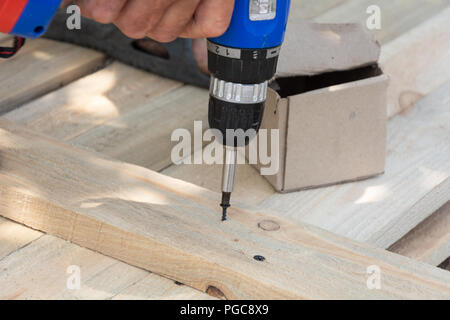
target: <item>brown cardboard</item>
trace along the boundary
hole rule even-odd
[[[285,77],[303,75],[311,75],[329,72],[348,70],[373,64],[378,61],[380,54],[380,46],[372,34],[367,30],[358,24],[323,24],[307,22],[303,20],[290,20],[284,43],[282,47],[278,65],[277,74],[278,77]]]
[[[275,90],[269,89],[262,129],[280,129],[280,169],[277,175],[265,177],[277,191],[286,192],[357,180],[384,173],[386,149],[386,95],[388,83],[388,77],[384,74],[366,79],[320,89],[297,95],[281,98]]]
[[[278,90],[269,89],[265,113],[262,125],[262,129],[280,129],[280,148],[279,159],[280,169],[276,175],[265,176],[278,192],[287,192],[335,184],[367,178],[384,173],[386,150],[386,125],[387,119],[386,96],[389,79],[375,64],[380,54],[378,43],[362,27],[354,25],[345,25],[340,28],[335,25],[300,24],[302,30],[287,43],[285,62],[271,86]],[[311,39],[323,36],[329,38],[328,28],[333,31],[334,37],[338,38],[349,45],[332,43],[327,54],[313,56],[320,46],[324,47],[328,39],[317,41],[317,47],[312,41],[308,40],[309,51],[305,49],[302,54],[293,54],[301,44],[298,34]],[[339,36],[337,29],[358,36],[356,42],[348,34]],[[297,72],[301,72],[295,77],[282,77],[286,74],[293,75]],[[301,60],[306,56],[310,57],[307,64]],[[351,55],[340,59],[340,55]],[[315,76],[305,76],[301,73],[309,74]],[[287,73],[289,64],[291,72]]]

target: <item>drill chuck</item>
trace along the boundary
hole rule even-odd
[[[238,49],[225,47],[208,41],[209,69],[212,75],[210,88],[209,121],[210,127],[220,131],[223,145],[234,147],[247,145],[256,134],[260,128],[264,111],[264,107],[267,95],[268,81],[275,75],[280,47],[265,49]]]

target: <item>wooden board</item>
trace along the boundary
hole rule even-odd
[[[398,36],[415,27],[419,24],[441,11],[450,4],[449,0],[436,1],[420,0],[349,0],[319,16],[316,20],[320,22],[343,23],[354,22],[358,22],[366,26],[367,21],[370,16],[366,11],[370,6],[375,5],[381,9],[381,28],[373,31],[378,40],[383,44],[388,42],[394,39]]]
[[[89,130],[106,122],[117,118],[131,110],[141,107],[152,110],[152,99],[165,94],[182,86],[180,83],[159,77],[116,62],[106,68],[76,81],[64,87],[11,112],[5,116],[9,119],[20,124],[24,124],[28,127],[61,140],[69,140],[74,139]]]
[[[412,258],[416,260],[423,261],[433,265],[439,265],[449,257],[450,257],[450,202],[447,202],[444,206],[413,229],[404,237],[389,248],[390,251]]]
[[[41,237],[43,234],[40,232],[26,227],[9,220],[0,217],[0,260],[8,256],[13,252],[17,251],[26,246],[31,242]]]
[[[450,79],[450,34],[448,31],[450,28],[450,9],[449,7],[436,16],[413,29],[401,37],[384,46],[380,60],[384,72],[389,75],[391,80],[388,92],[388,116],[392,117],[401,112],[406,112],[409,108],[413,107],[415,103]]]
[[[109,160],[102,157],[61,143],[4,120],[0,120],[1,165],[0,170],[0,211],[3,216],[129,263],[185,283],[202,291],[216,287],[228,298],[450,298],[450,274],[442,270],[390,253],[348,240],[308,225],[291,223],[242,205],[230,210],[230,220],[225,223],[220,222],[220,211],[217,204],[220,195],[140,167]],[[380,290],[367,290],[367,266],[378,265],[384,274]],[[264,262],[253,259],[254,255],[265,256]]]
[[[171,151],[177,142],[171,142],[171,136],[174,130],[181,128],[188,129],[192,134],[194,130],[194,121],[199,120],[207,124],[206,110],[209,98],[209,91],[189,86],[185,86],[159,97],[157,97],[140,104],[134,104],[132,110],[116,119],[94,128],[70,140],[74,144],[87,147],[112,157],[116,159],[150,168],[154,170],[161,170],[171,165]]]
[[[0,60],[0,114],[9,111],[30,100],[38,97],[93,71],[100,66],[104,64],[106,57],[101,53],[69,44],[43,39],[28,41],[26,45],[15,57],[5,60]]]
[[[106,68],[32,102],[5,115],[6,118],[61,140],[66,140],[113,157],[117,159],[159,170],[171,165],[170,156],[172,147],[171,134],[176,128],[188,128],[193,131],[193,120],[206,120],[206,111],[209,95],[207,90],[200,89],[156,76],[116,62]]]
[[[110,258],[80,247],[60,239],[46,235],[33,242],[23,249],[15,252],[0,261],[0,266],[3,271],[0,275],[0,283],[2,283],[2,289],[0,293],[0,299],[53,299],[70,298],[103,299],[109,298],[123,286],[128,283],[127,279],[136,281],[146,276],[147,272],[114,260]],[[117,264],[122,265],[124,273],[119,277],[100,286],[91,284],[96,281],[100,282],[102,271],[113,268],[118,268]],[[70,266],[76,266],[80,268],[80,278],[82,285],[78,291],[67,287],[67,282],[71,274],[67,272]]]
[[[144,114],[148,118],[139,118],[143,120],[158,118],[151,112],[161,108],[157,115],[166,114],[168,121],[174,117],[164,107],[161,103],[165,101],[177,102],[176,107],[185,111],[183,100],[175,101],[181,92],[191,96],[202,90],[186,86],[178,93],[169,93],[184,86],[180,83],[169,80],[114,62],[108,67],[49,94],[7,114],[7,118],[62,140],[81,140],[83,145],[105,153],[116,152],[117,157],[129,157],[135,144],[123,144],[121,149],[124,153],[117,153],[118,144],[110,146],[100,143],[101,137],[98,133],[107,133],[113,128],[123,136],[123,132],[127,130],[124,122],[118,121],[114,123],[115,118],[131,113],[131,117]],[[169,299],[202,299],[210,297],[186,286],[174,286],[174,282],[165,279],[157,280],[160,276],[152,275],[149,280],[142,279],[144,285],[140,286],[140,280],[133,286],[134,281],[127,284],[132,287],[128,288],[126,296],[138,299],[154,298]],[[91,299],[96,298],[96,292],[103,292],[102,283],[95,285],[91,281],[90,286],[91,290],[67,291],[60,287],[49,293],[54,297]],[[37,280],[31,288],[26,282],[21,281],[16,283],[28,288],[25,293],[17,298],[39,297],[39,289],[47,284]],[[154,163],[150,160],[146,163],[153,168],[158,167],[157,160],[162,158],[163,167],[169,158],[167,154],[157,152],[153,149],[147,154],[155,159]],[[109,268],[97,276],[107,283],[112,281],[119,276],[115,270]],[[149,138],[161,136],[161,131],[152,130],[143,129],[142,134]],[[89,257],[81,258],[81,263],[89,274],[90,271]],[[169,145],[170,133],[167,139],[161,140],[163,148]],[[7,286],[11,289],[8,294],[14,296],[16,286]],[[192,106],[191,110],[207,104],[200,103]],[[75,256],[78,246],[73,246],[71,250]],[[9,283],[18,279],[7,278],[4,283]],[[17,228],[32,230],[10,222]],[[86,139],[86,136],[96,136],[95,140]],[[141,147],[133,150],[149,150],[146,144],[145,149]],[[24,273],[32,273],[31,269],[25,269]],[[111,124],[102,125],[110,120]],[[151,123],[146,122],[142,124],[147,126]],[[158,97],[166,97],[164,101]],[[139,288],[146,288],[145,292]],[[26,258],[25,252],[22,259]],[[152,290],[146,284],[151,285]]]
[[[212,300],[216,298],[181,284],[151,273],[143,279],[133,284],[116,295],[111,299],[116,300],[133,300],[142,299],[153,300],[157,299],[172,300]]]
[[[15,251],[0,260],[0,281],[2,288],[0,295],[0,299],[100,299],[111,299],[124,297],[138,299],[145,299],[150,296],[154,298],[173,299],[182,298],[184,294],[194,299],[210,298],[208,295],[184,286],[182,295],[173,293],[179,286],[172,281],[119,261],[49,235],[43,235],[20,250]],[[80,283],[80,288],[67,287],[67,283],[73,274],[71,267],[79,267]],[[23,229],[30,230],[35,233],[42,234],[10,221],[8,221],[10,225],[15,225],[14,229],[23,235]],[[145,291],[138,289],[141,282],[146,283]],[[9,239],[14,239],[13,235],[7,234]],[[0,226],[3,232],[3,222]],[[0,243],[4,243],[2,236]]]
[[[318,1],[304,0],[293,0],[291,2],[290,19],[295,19],[299,18],[304,19],[311,19],[318,16],[323,13],[330,10],[335,7],[347,1],[348,0],[322,0]]]

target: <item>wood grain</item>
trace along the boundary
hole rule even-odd
[[[116,300],[140,300],[144,299],[149,300],[157,300],[161,299],[168,300],[214,300],[215,298],[211,296],[184,285],[175,283],[175,282],[151,273],[143,279],[133,284],[116,295],[111,299]]]
[[[0,281],[2,288],[0,295],[0,299],[105,299],[110,298],[126,288],[130,282],[135,282],[147,276],[148,272],[131,266],[94,252],[49,235],[45,235],[24,248],[13,253],[0,261],[0,267],[2,271],[0,275]],[[79,267],[81,284],[79,289],[67,287],[67,282],[72,273],[67,273],[70,266]],[[107,269],[109,272],[108,277],[104,277]]]
[[[391,82],[388,91],[388,116],[392,117],[399,113],[404,112],[414,106],[416,102],[443,84],[450,79],[450,38],[450,8],[447,8],[433,18],[414,28],[402,36],[383,47],[380,62],[385,73],[390,76]]]
[[[421,261],[434,265],[439,265],[449,257],[450,257],[450,202],[447,202],[443,207],[422,222],[401,239],[389,248],[390,251]]]
[[[49,235],[45,235],[40,232],[6,219],[0,217],[0,281],[2,289],[0,293],[0,299],[77,299],[91,300],[104,299],[174,299],[212,299],[212,297],[190,287],[178,285],[173,281],[132,266]],[[69,289],[66,282],[71,275],[67,271],[70,266],[79,266],[81,273],[81,285],[79,289]]]
[[[26,227],[9,220],[0,217],[0,260],[6,257],[15,251],[27,246],[30,242],[34,241],[44,235],[40,232]]]
[[[217,206],[218,194],[140,167],[109,160],[98,155],[77,149],[13,124],[6,120],[0,120],[0,181],[0,211],[3,216],[137,266],[185,283],[204,292],[213,286],[230,298],[450,298],[450,275],[445,271],[393,254],[348,240],[314,227],[282,220],[241,205],[230,210],[230,220],[225,223],[220,222],[220,210]],[[366,268],[371,265],[378,265],[384,273],[381,290],[368,290]],[[275,232],[265,231],[257,226],[261,221],[275,220],[281,228]],[[253,255],[262,255],[267,259],[263,262],[254,261]]]
[[[199,120],[204,124],[208,123],[206,113],[209,97],[208,91],[190,86],[184,86],[160,97],[155,97],[145,103],[133,104],[134,109],[114,120],[107,122],[88,131],[70,140],[74,144],[90,148],[119,160],[147,167],[158,171],[172,165],[171,154],[172,148],[179,142],[171,142],[171,136],[174,130],[181,128],[189,130],[193,137],[194,127],[194,121]]]
[[[33,40],[28,41],[26,45],[16,56],[11,59],[0,61],[0,114],[13,109],[18,106],[58,88],[93,71],[104,63],[106,58],[102,53],[68,44],[44,39]]]
[[[293,0],[291,2],[290,19],[299,19],[297,18],[306,19],[311,19],[320,15],[347,1],[348,0],[322,0],[318,1],[304,0]]]
[[[152,110],[153,106],[152,102],[153,98],[163,95],[182,86],[182,84],[153,75],[119,63],[115,62],[104,69],[78,80],[63,88],[31,102],[5,115],[8,119],[61,140],[69,140],[74,139],[87,131],[108,121],[116,119],[134,109],[141,107]]]

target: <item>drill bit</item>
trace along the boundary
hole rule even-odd
[[[231,193],[227,192],[222,192],[222,200],[220,205],[222,208],[222,221],[226,221],[227,219],[227,210],[230,206],[230,201]]]
[[[226,221],[227,217],[227,210],[230,206],[230,202],[231,194],[233,190],[236,171],[237,155],[237,150],[233,147],[225,146],[225,153],[223,169],[222,176],[222,201],[220,205],[222,208],[222,221]]]

